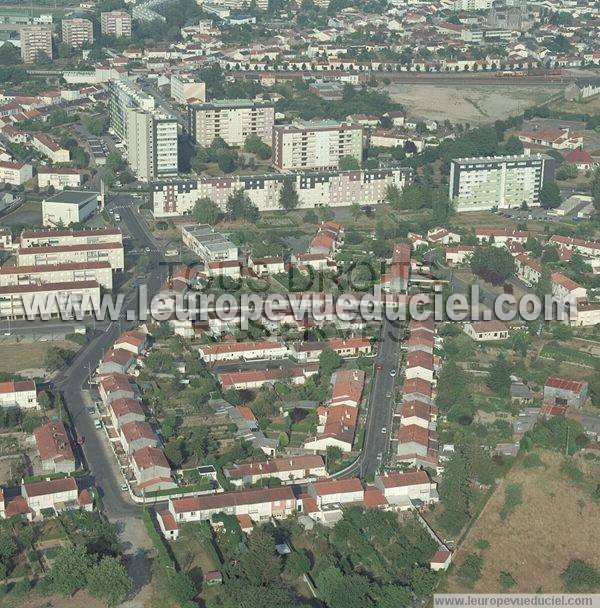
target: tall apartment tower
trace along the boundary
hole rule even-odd
[[[155,109],[155,105],[154,98],[146,93],[131,83],[122,81],[109,80],[109,109],[110,127],[116,136],[126,142],[127,138],[127,111],[131,108],[139,108],[150,111]]]
[[[20,32],[21,50],[21,58],[24,63],[34,63],[39,60],[41,54],[50,59],[53,57],[52,48],[52,31],[50,26],[42,25],[32,25],[21,28]]]
[[[192,104],[188,106],[188,114],[189,132],[196,143],[203,146],[209,146],[216,137],[220,137],[230,146],[242,146],[249,135],[256,135],[267,144],[271,143],[275,112],[273,103],[268,101],[255,101],[247,99],[238,99],[236,100],[214,100],[208,103]]]
[[[127,159],[132,170],[138,179],[142,181],[149,181],[177,176],[178,168],[178,127],[176,119],[159,113],[138,108],[129,108],[127,112]]]
[[[449,196],[457,211],[488,210],[494,207],[503,208],[517,208],[524,204],[531,206],[539,206],[539,195],[544,184],[554,180],[555,159],[546,155],[521,155],[519,156],[505,156],[455,159],[451,162],[449,186]]]
[[[273,130],[273,164],[280,169],[294,170],[315,169],[338,169],[340,159],[346,156],[354,157],[359,163],[362,159],[363,130],[360,125],[348,123],[338,123],[332,120],[321,121],[300,121],[290,125],[275,126]]]
[[[70,47],[80,47],[86,44],[92,44],[94,40],[93,31],[93,25],[90,20],[81,18],[75,18],[71,19],[62,19],[62,41]]]
[[[132,29],[132,20],[130,14],[124,11],[101,12],[101,32],[103,35],[117,38],[122,37],[130,38]]]

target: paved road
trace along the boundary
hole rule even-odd
[[[381,461],[377,455],[382,454],[385,459],[389,444],[394,406],[394,389],[396,378],[390,375],[390,370],[398,370],[401,339],[403,331],[399,323],[383,319],[378,353],[375,359],[375,370],[370,389],[366,421],[365,434],[363,449],[355,464],[337,477],[352,477],[358,475],[364,478],[376,472],[381,465]],[[388,432],[382,433],[383,427]]]

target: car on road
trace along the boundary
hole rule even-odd
[[[102,423],[99,419],[95,419],[97,420],[94,420],[94,427],[97,429],[101,429],[102,427]]]
[[[168,249],[167,251],[166,249],[165,255],[166,257],[170,257],[177,256],[179,252],[178,251],[177,249]]]
[[[386,434],[387,433],[387,429],[386,427],[382,427],[381,432],[382,434]]]
[[[392,395],[391,392],[387,392],[386,394],[386,398],[391,398]]]
[[[129,490],[128,484],[124,483],[120,486],[121,491],[126,492]]]
[[[376,362],[376,369],[378,370],[382,370],[383,366],[382,363],[378,362],[377,364]]]
[[[378,461],[382,461],[383,457],[383,454],[382,453],[378,453],[377,455],[377,459]]]
[[[91,406],[90,405],[87,409],[88,413],[92,415],[94,415],[96,414],[96,410],[95,407]]]
[[[149,247],[145,247],[144,251],[147,253],[149,253],[151,250],[151,248]]]
[[[397,372],[398,371],[394,368],[390,370],[390,373],[389,371],[391,377],[395,377]]]

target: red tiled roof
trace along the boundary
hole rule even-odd
[[[362,492],[363,490],[362,484],[358,478],[352,478],[348,479],[333,479],[314,482],[311,485],[317,496],[324,496],[334,494],[356,492]]]
[[[581,381],[557,376],[553,376],[546,379],[545,386],[558,389],[579,393],[583,390],[587,383],[585,381]]]
[[[73,490],[77,490],[76,480],[71,477],[65,477],[67,478],[50,479],[52,480],[33,482],[24,484],[24,488],[28,497],[48,495],[65,492]]]
[[[418,471],[394,472],[387,473],[379,476],[382,484],[385,488],[405,487],[407,486],[424,484],[430,482],[428,475],[423,469]]]
[[[34,434],[36,445],[42,461],[49,460],[59,461],[63,460],[75,461],[75,458],[66,429],[63,423],[59,421],[51,421],[35,429]]]

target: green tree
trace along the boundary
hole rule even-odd
[[[241,188],[229,196],[226,204],[227,212],[232,220],[244,220],[250,222],[255,222],[259,217],[259,212],[257,207],[252,202],[246,193]]]
[[[459,577],[469,584],[475,583],[481,576],[481,572],[483,564],[483,561],[482,557],[476,554],[469,554],[459,568],[458,573]]]
[[[249,539],[247,551],[240,556],[240,569],[245,580],[253,586],[262,587],[268,587],[276,584],[279,578],[280,570],[280,563],[276,556],[274,538],[263,528],[259,528],[254,530]]]
[[[299,203],[299,196],[296,187],[295,179],[285,179],[279,197],[279,206],[283,209],[290,211],[296,208]]]
[[[340,157],[339,162],[339,168],[341,171],[360,170],[360,163],[358,159],[350,155]]]
[[[324,348],[319,357],[319,369],[321,376],[328,380],[333,372],[340,367],[342,362],[341,358],[337,353],[337,352],[329,348]]]
[[[115,606],[122,603],[125,599],[130,591],[132,586],[132,581],[124,566],[118,558],[109,556],[105,556],[94,566],[88,571],[87,578],[87,589],[91,596],[106,602],[108,606]]]
[[[402,198],[401,193],[398,187],[394,184],[389,184],[386,189],[386,201],[395,209],[399,209],[401,204]]]
[[[362,213],[362,209],[361,205],[357,202],[353,202],[351,205],[351,209],[350,209],[352,217],[355,222],[361,217]]]
[[[429,569],[421,566],[416,566],[411,570],[410,577],[410,585],[414,593],[419,597],[429,597],[433,592],[437,578],[436,574]]]
[[[582,593],[597,592],[600,588],[600,573],[591,565],[582,560],[575,559],[570,562],[567,568],[562,575],[566,590],[572,593]]]
[[[217,224],[221,211],[217,204],[207,197],[204,197],[199,199],[195,202],[192,214],[195,221],[199,223],[206,223],[212,225]]]
[[[185,605],[186,602],[189,602],[196,596],[197,592],[196,588],[191,578],[186,574],[179,571],[172,570],[168,573],[166,586],[170,596],[181,605]]]
[[[471,270],[483,279],[493,284],[498,285],[503,283],[515,274],[516,270],[515,262],[513,257],[507,249],[493,246],[494,245],[487,245],[485,246],[476,248],[471,259]]]
[[[92,560],[83,545],[63,546],[58,552],[52,566],[50,573],[53,588],[56,592],[66,596],[71,596],[77,591],[85,587],[88,574],[92,566]]]
[[[495,361],[490,366],[486,383],[489,388],[493,391],[495,395],[505,398],[508,397],[510,390],[511,379],[510,379],[512,367],[503,354],[499,354]]]
[[[540,191],[540,205],[546,209],[553,209],[559,207],[562,201],[560,190],[558,186],[555,182],[546,182]]]
[[[290,577],[295,579],[309,572],[311,565],[309,557],[303,549],[298,551],[295,551],[288,555],[284,570]]]
[[[524,147],[522,143],[517,136],[511,135],[504,144],[504,150],[505,154],[510,155],[519,155],[523,154]]]
[[[578,174],[578,170],[576,165],[570,164],[565,163],[558,168],[555,175],[556,179],[561,181],[569,179],[573,179],[577,178]]]

